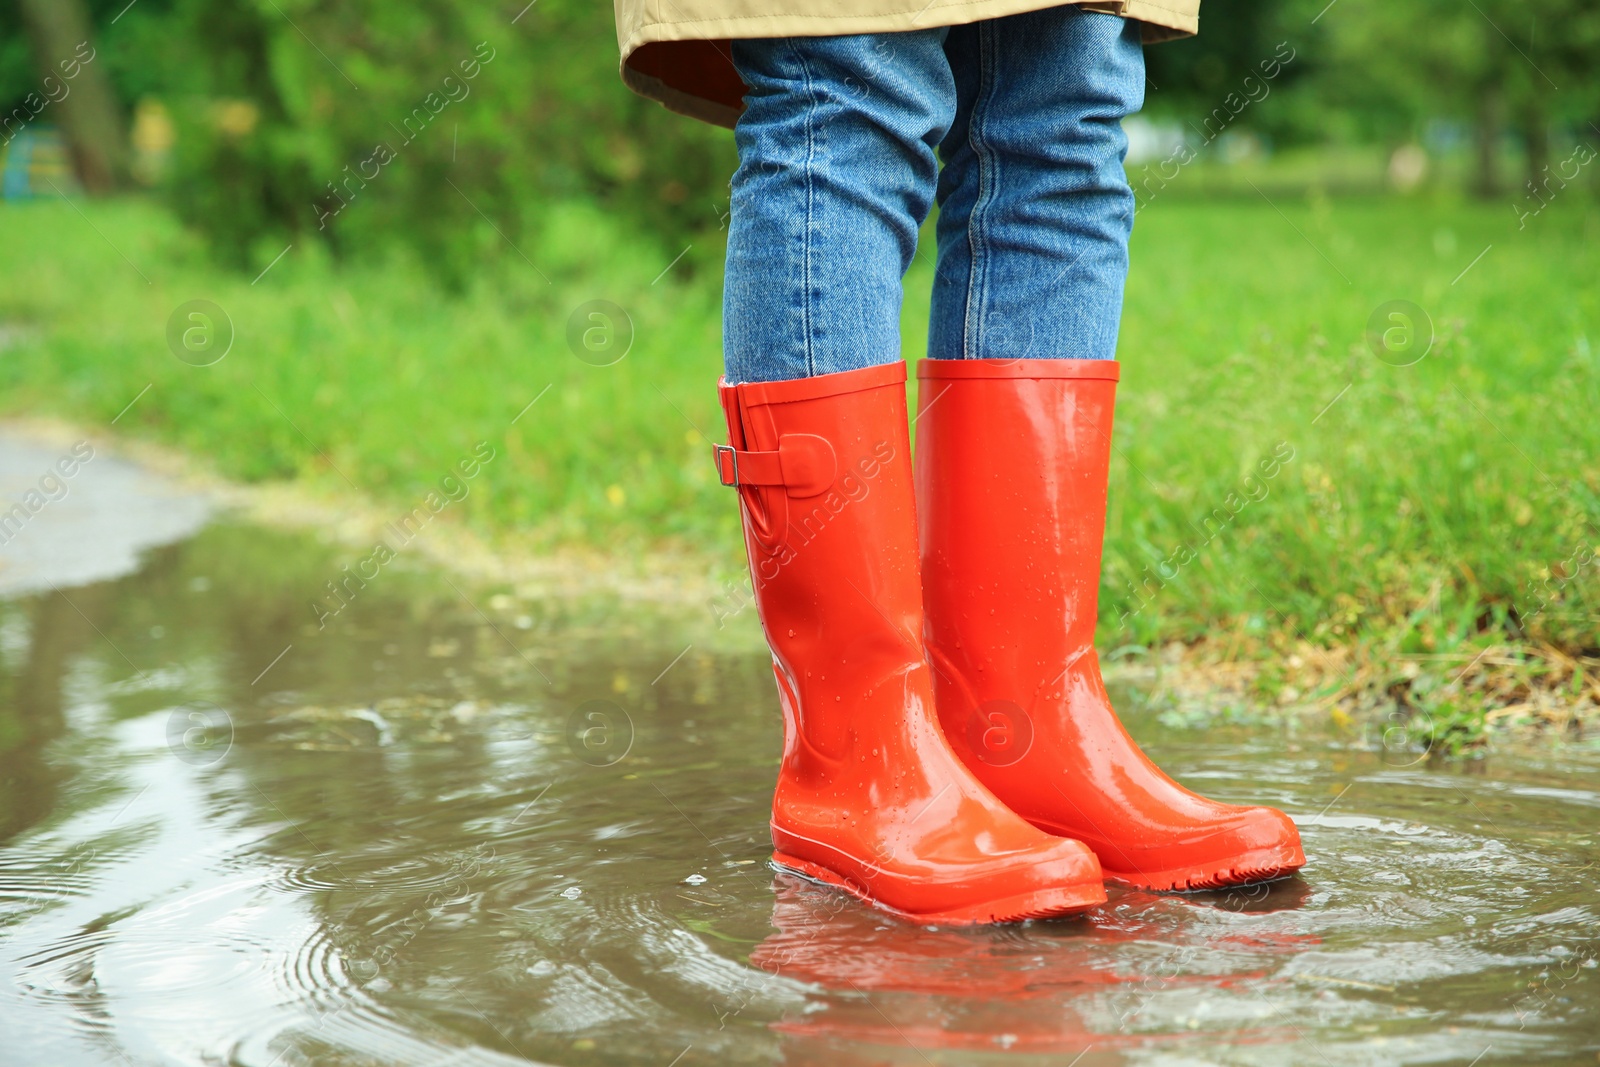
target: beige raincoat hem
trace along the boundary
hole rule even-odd
[[[730,39],[820,36],[901,32],[943,25],[959,25],[1058,6],[1061,0],[945,0],[888,11],[825,14],[779,13],[727,14],[695,19],[672,0],[615,0],[622,80],[630,89],[685,115],[731,129],[742,109],[743,86],[733,68],[728,45]],[[1083,0],[1079,6],[1140,21],[1146,44],[1197,33],[1199,0]],[[701,8],[708,0],[684,0],[689,9]]]

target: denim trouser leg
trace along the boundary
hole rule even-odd
[[[928,355],[940,358],[1109,358],[1114,355],[1133,204],[1121,167],[1125,142],[1118,122],[1142,103],[1143,67],[1136,24],[1067,6],[964,26],[893,34],[735,41],[732,56],[750,91],[735,133],[741,163],[734,177],[724,308],[724,348],[729,382],[785,380],[882,364],[899,358],[900,281],[915,252],[917,232],[937,191],[942,211]],[[935,145],[946,162],[938,175]]]
[[[729,382],[786,380],[883,364],[900,359],[901,278],[914,256],[919,228],[930,210],[938,179],[935,149],[953,119],[956,92],[943,48],[943,28],[894,34],[734,41],[733,60],[749,88],[735,134],[741,162],[734,176],[724,303],[724,351]]]
[[[951,28],[945,47],[959,92],[956,120],[939,150],[945,165],[939,181],[938,264],[932,297],[928,356],[942,359],[1115,358],[1135,201],[1122,166],[1127,143],[1120,121],[1143,106],[1144,68],[1138,25],[1123,18],[1064,6]]]

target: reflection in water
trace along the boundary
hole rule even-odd
[[[1134,728],[1181,777],[1222,798],[1254,797],[1297,813],[1312,861],[1302,877],[1266,886],[1178,897],[1116,891],[1106,906],[1078,919],[974,930],[916,928],[768,867],[765,823],[779,739],[769,666],[747,630],[733,643],[711,620],[658,617],[609,603],[534,603],[474,592],[472,604],[439,578],[394,564],[322,630],[308,604],[347,558],[307,540],[225,524],[150,555],[137,575],[0,604],[0,1026],[7,1064],[201,1063],[302,1065],[830,1063],[1359,1063],[1518,1062],[1560,1054],[1593,1060],[1600,1023],[1592,747],[1496,756],[1482,775],[1391,765],[1341,739],[1219,727],[1175,733],[1139,718]]]
[[[957,1049],[1069,1054],[1171,1044],[1173,1036],[1140,1034],[1131,1026],[1163,992],[1235,989],[1247,981],[1265,978],[1287,955],[1316,943],[1316,936],[1275,931],[1208,931],[1204,925],[1147,918],[1128,892],[1116,913],[1090,913],[1074,920],[986,929],[942,929],[916,926],[854,907],[825,889],[786,875],[778,876],[772,922],[778,930],[751,953],[750,961],[770,973],[815,985],[822,991],[802,1008],[775,1023],[773,1028],[800,1040],[795,1059],[818,1039],[863,1042],[912,1050]],[[1215,893],[1207,905],[1236,913],[1291,908],[1310,894],[1297,877],[1280,883]],[[1230,1041],[1268,1042],[1292,1040],[1293,1030],[1280,1026],[1233,1031]],[[1206,952],[1228,961],[1229,967],[1190,968]]]
[[[66,657],[82,645],[88,622],[77,616],[61,593],[37,597],[14,615],[8,613],[0,633],[0,654],[6,657],[7,669],[0,677],[0,758],[6,774],[0,780],[0,841],[5,841],[42,818],[52,809],[62,769],[41,758],[43,746],[60,736],[64,729],[61,683]]]

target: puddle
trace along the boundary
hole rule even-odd
[[[225,1065],[772,1064],[1347,1064],[1595,1062],[1600,1036],[1596,814],[1600,752],[1582,745],[1497,754],[1477,767],[1436,769],[1355,746],[1350,737],[1256,727],[1166,728],[1150,712],[1129,715],[1131,729],[1183,781],[1223,799],[1270,801],[1296,816],[1311,860],[1302,878],[1253,889],[1175,897],[1119,891],[1087,918],[966,931],[912,927],[769,869],[766,818],[780,738],[775,696],[764,655],[703,621],[656,617],[616,603],[526,603],[478,594],[399,559],[353,593],[334,617],[315,610],[361,553],[222,520],[180,540],[151,536],[133,573],[15,588],[0,610],[0,1028],[7,1065]]]

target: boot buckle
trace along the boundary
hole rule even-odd
[[[792,497],[810,497],[826,492],[834,482],[837,464],[832,445],[824,438],[810,434],[781,434],[778,449],[766,451],[741,451],[731,445],[713,444],[713,454],[721,484],[730,487],[781,487]]]
[[[739,487],[738,452],[732,445],[713,444],[713,451],[720,481],[723,486],[732,487]],[[724,456],[728,461],[725,465]]]

